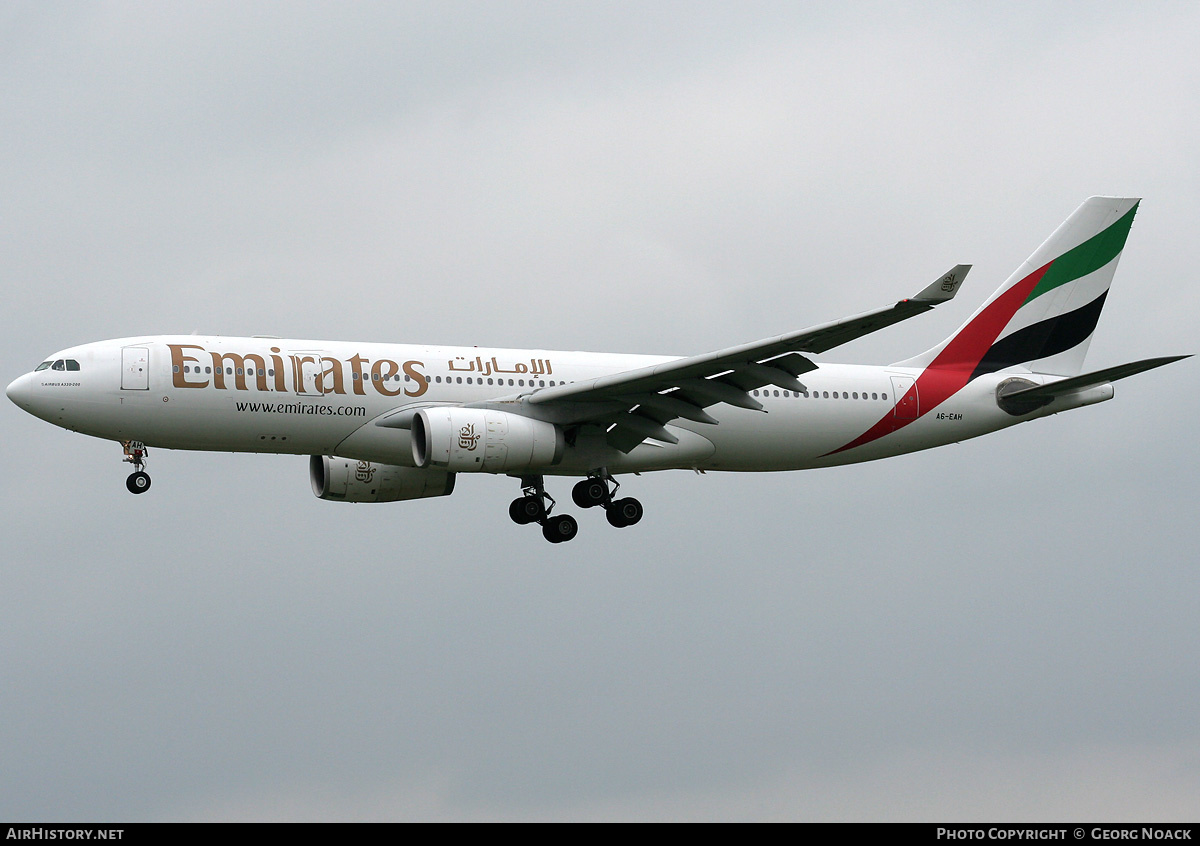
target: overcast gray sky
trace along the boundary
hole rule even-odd
[[[772,475],[658,474],[622,480],[647,508],[642,524],[618,532],[586,512],[576,541],[555,547],[506,518],[513,480],[462,476],[453,498],[384,505],[325,504],[311,496],[305,458],[153,451],[151,494],[129,496],[119,446],[52,428],[5,402],[0,425],[10,460],[0,491],[6,552],[0,571],[0,818],[59,820],[400,819],[1195,820],[1200,789],[1200,524],[1197,514],[1197,365],[1193,359],[1118,384],[1116,400],[940,450],[849,468]],[[96,3],[0,1],[0,269],[4,282],[2,382],[66,345],[134,334],[184,332],[693,354],[833,319],[910,295],[957,261],[976,265],[955,303],[822,358],[884,364],[922,351],[948,334],[1089,194],[1144,196],[1087,362],[1096,368],[1156,355],[1198,352],[1197,223],[1200,219],[1200,7],[1193,3],[821,4],[769,3]]]

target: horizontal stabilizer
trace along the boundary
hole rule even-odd
[[[1106,384],[1189,357],[1190,354],[1149,359],[1125,364],[1043,385],[1018,390],[998,397],[998,402],[1005,411],[1017,415],[1031,412],[1048,404],[1058,397]]]

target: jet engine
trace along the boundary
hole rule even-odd
[[[521,472],[535,470],[556,464],[561,460],[565,445],[562,431],[554,424],[506,412],[448,406],[421,409],[412,419],[411,434],[414,460],[418,468],[432,468],[455,472]]]
[[[326,456],[315,455],[310,457],[310,478],[314,494],[322,500],[351,502],[387,502],[450,495],[454,490],[455,474],[441,469],[422,469]]]

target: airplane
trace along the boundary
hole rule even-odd
[[[1156,357],[1083,374],[1083,362],[1140,199],[1093,197],[1085,201],[952,336],[920,355],[884,367],[816,362],[814,356],[929,310],[954,297],[971,266],[957,265],[911,298],[848,318],[704,354],[684,358],[585,352],[184,335],[129,337],[62,349],[7,386],[6,395],[22,409],[62,428],[120,442],[132,469],[126,488],[136,495],[149,490],[148,447],[308,455],[314,495],[329,502],[389,502],[451,495],[457,473],[503,474],[519,479],[522,491],[508,509],[516,524],[538,524],[552,544],[572,540],[579,530],[575,517],[555,512],[555,500],[545,491],[545,476],[581,477],[570,493],[579,509],[601,508],[612,527],[631,527],[643,518],[640,501],[618,495],[617,475],[671,469],[750,472],[810,469],[868,461],[945,445],[1114,397],[1113,382],[1189,356]]]

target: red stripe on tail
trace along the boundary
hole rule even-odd
[[[897,400],[919,400],[920,418],[967,385],[980,361],[991,347],[1053,263],[1051,261],[1005,291],[984,309],[952,339],[920,375],[906,396]],[[892,409],[867,431],[850,442],[826,454],[831,455],[863,445],[903,428],[918,418],[898,419]]]

